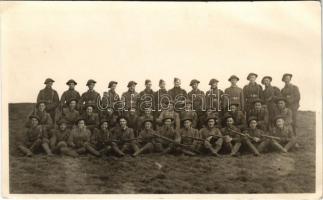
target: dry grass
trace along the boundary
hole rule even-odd
[[[121,193],[305,193],[314,192],[315,184],[315,112],[300,112],[298,121],[299,127],[299,136],[301,148],[286,155],[275,153],[266,154],[259,157],[248,155],[236,158],[226,157],[222,158],[216,158],[205,156],[192,157],[182,156],[165,156],[147,155],[137,158],[128,157],[119,159],[111,158],[101,159],[90,156],[75,158],[55,156],[49,159],[44,155],[39,155],[32,158],[22,157],[17,150],[15,145],[22,133],[24,121],[33,105],[29,104],[9,104],[10,134],[10,193],[37,193],[41,194],[48,193]]]

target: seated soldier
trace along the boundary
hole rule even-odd
[[[244,135],[242,135],[242,144],[246,145],[253,153],[255,156],[259,156],[260,154],[258,150],[255,145],[259,146],[258,147],[263,145],[264,140],[262,140],[263,138],[264,132],[260,129],[257,128],[257,118],[254,116],[252,116],[248,118],[248,128],[244,131],[243,132]]]
[[[33,156],[33,152],[34,153],[39,150],[42,149],[51,157],[52,153],[49,147],[48,142],[48,137],[45,129],[40,125],[39,124],[40,118],[36,115],[30,115],[29,118],[31,122],[30,123],[30,129],[29,127],[24,135],[25,139],[23,144],[19,144],[18,147],[25,155],[29,157]]]
[[[183,128],[180,129],[179,132],[181,140],[181,144],[183,144],[190,147],[190,148],[194,150],[199,151],[202,145],[200,140],[202,140],[198,130],[192,127],[192,123],[193,119],[192,113],[187,113],[183,114],[183,112],[181,118],[183,124]],[[180,148],[180,151],[184,154],[193,156],[196,155],[195,153],[189,150]],[[186,111],[181,111],[184,112]]]
[[[113,108],[109,106],[110,107],[108,107],[102,111],[100,111],[99,116],[100,118],[104,118],[104,119],[108,120],[108,126],[111,128],[116,126],[117,125],[118,113],[119,112],[115,112]]]
[[[75,150],[78,154],[83,154],[87,152],[88,152],[96,156],[100,156],[100,153],[93,148],[90,144],[90,138],[91,132],[87,128],[85,125],[85,121],[83,118],[79,118],[77,121],[77,126],[73,128],[70,135],[68,139],[68,146],[69,146]]]
[[[200,127],[205,128],[203,127],[207,127],[207,123],[206,123],[208,116],[213,115],[215,115],[216,116],[215,127],[220,128],[222,127],[222,122],[219,116],[220,116],[219,112],[215,111],[210,108],[209,108],[204,114],[200,116],[198,120],[199,126]]]
[[[240,132],[240,129],[235,126],[234,123],[234,118],[228,113],[224,115],[224,120],[226,123],[226,127],[221,130],[222,133],[224,137],[224,140],[223,147],[231,152],[230,155],[233,156],[238,156],[240,147],[241,147],[241,136],[236,132]]]
[[[62,118],[66,118],[64,119],[67,121],[67,125],[66,123],[68,129],[72,129],[76,122],[80,116],[79,111],[76,110],[77,102],[77,100],[75,99],[70,99],[68,102],[68,106],[67,108],[63,108],[62,114]]]
[[[292,121],[292,111],[288,108],[286,107],[286,103],[287,103],[286,99],[282,97],[276,99],[276,105],[277,105],[275,109],[274,110],[274,116],[276,116],[280,115],[284,117],[284,125],[287,126],[291,126],[293,122]],[[276,125],[276,121],[274,118],[274,121],[272,123],[272,127],[275,127]]]
[[[238,110],[238,106],[237,103],[231,103],[230,105],[231,111],[228,112],[229,115],[231,115],[234,121],[234,126],[235,126],[240,130],[244,130],[246,127],[246,120],[244,115],[242,111]],[[225,119],[223,122],[224,124],[225,122],[224,126],[227,123]]]
[[[128,127],[127,122],[128,122],[126,117],[125,116],[121,116],[118,118],[119,126],[116,127],[112,129],[112,148],[115,153],[119,156],[125,156],[127,152],[133,151],[132,152],[134,153],[138,151],[139,151],[139,147],[137,145],[135,141],[134,133],[133,129]]]
[[[160,127],[164,125],[164,120],[165,116],[171,116],[173,120],[171,126],[176,129],[179,129],[180,127],[180,119],[179,115],[174,109],[174,103],[173,101],[169,101],[169,103],[167,109],[162,111],[159,116],[156,120],[157,123]]]
[[[218,152],[221,150],[223,142],[223,138],[221,132],[218,128],[215,127],[215,124],[217,117],[215,114],[211,114],[207,117],[206,122],[207,126],[201,129],[200,132],[202,139],[204,139],[204,148],[210,152],[211,152],[211,154],[215,156],[219,156]]]
[[[193,111],[192,108],[192,104],[191,100],[186,100],[185,103],[185,108],[182,112],[181,110],[180,116],[181,122],[183,122],[182,117],[183,119],[183,116],[187,115],[187,114],[192,116],[192,128],[197,128],[198,121],[198,117],[196,111]],[[183,127],[183,124],[181,124],[181,127]]]
[[[112,136],[109,130],[108,131],[109,126],[109,122],[107,119],[103,118],[100,122],[100,128],[95,128],[92,134],[91,135],[90,141],[91,145],[92,146],[98,151],[99,151],[101,155],[106,155],[107,153],[111,151],[111,138]]]
[[[51,118],[50,114],[46,112],[46,103],[43,101],[41,101],[36,104],[36,109],[29,115],[34,115],[38,116],[39,120],[39,125],[41,125],[44,130],[47,131],[48,131],[54,127],[53,124],[52,118]],[[30,126],[30,120],[28,120],[26,126],[28,129]]]
[[[86,108],[86,112],[84,113],[82,117],[84,120],[87,127],[91,132],[92,133],[94,129],[94,128],[98,127],[100,123],[98,114],[93,112],[95,108],[95,105],[93,104],[88,104],[84,107]]]
[[[279,115],[278,114],[275,118],[276,125],[277,126],[273,127],[272,134],[272,136],[279,137],[279,139],[273,139],[272,138],[271,143],[275,148],[284,153],[286,153],[291,149],[297,144],[297,140],[294,133],[292,128],[290,125],[286,125],[285,122],[285,116]]]
[[[163,126],[158,130],[158,134],[163,137],[167,138],[175,142],[180,143],[181,139],[179,134],[178,131],[175,130],[172,125],[174,120],[173,116],[175,115],[171,114],[165,114],[164,113],[162,123],[163,121]],[[161,138],[157,138],[157,140],[161,145],[162,150],[163,148],[162,154],[168,154],[166,153],[176,152],[175,144]]]
[[[252,116],[257,118],[256,119],[258,128],[264,131],[267,131],[269,126],[269,114],[267,108],[262,106],[262,100],[257,98],[258,99],[255,99],[253,103],[253,107],[247,114],[248,118]]]
[[[137,142],[140,147],[139,151],[135,152],[133,155],[133,156],[137,156],[142,153],[147,152],[159,151],[161,150],[160,146],[161,144],[156,142],[155,135],[154,137],[155,132],[152,127],[153,120],[153,116],[148,116],[142,120],[142,123],[144,127],[139,134]]]
[[[53,129],[52,131],[52,135],[50,139],[50,145],[52,152],[57,153],[61,153],[68,156],[75,157],[77,156],[77,153],[68,148],[67,142],[70,135],[70,131],[67,127],[68,122],[65,118],[61,118],[57,123],[59,126],[59,128],[57,129]]]
[[[127,119],[127,126],[132,129],[133,129],[134,133],[134,136],[137,136],[139,130],[137,129],[140,128],[136,125],[138,125],[137,119],[138,121],[138,116],[137,112],[135,108],[131,108],[129,111],[125,112],[125,116]]]
[[[144,113],[143,115],[137,118],[137,125],[138,133],[139,133],[146,128],[144,126],[143,124],[146,119],[151,119],[153,120],[152,123],[152,127],[150,128],[154,129],[154,121],[154,117],[152,113],[152,109],[150,108],[145,108]]]

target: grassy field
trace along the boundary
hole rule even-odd
[[[18,151],[16,145],[23,132],[23,125],[33,105],[29,104],[9,104],[9,111],[10,187],[10,193],[33,193],[37,194],[52,193],[104,194],[133,193],[306,193],[313,193],[315,188],[315,112],[300,112],[298,121],[299,127],[298,132],[301,148],[285,155],[277,153],[265,154],[257,158],[252,155],[245,155],[235,158],[228,157],[220,158],[205,156],[192,157],[167,155],[167,156],[146,155],[136,158],[129,157],[121,158],[109,158],[103,159],[87,156],[75,158],[56,156],[48,158],[44,155],[38,155],[32,158],[23,157]]]

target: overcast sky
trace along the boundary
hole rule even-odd
[[[211,3],[201,2],[184,3],[166,2],[133,3],[121,2],[116,3],[100,2],[2,2],[1,31],[1,51],[3,71],[3,81],[4,93],[10,102],[34,102],[39,90],[44,87],[43,82],[48,76],[55,80],[54,87],[60,95],[67,87],[64,82],[73,77],[78,83],[77,88],[82,94],[86,89],[86,81],[90,78],[97,80],[96,90],[101,93],[107,90],[108,82],[114,80],[119,82],[117,90],[120,94],[126,90],[127,82],[131,80],[138,82],[137,91],[141,91],[147,78],[153,80],[153,89],[157,90],[159,78],[166,80],[168,90],[172,87],[173,77],[182,78],[182,88],[190,90],[189,83],[192,78],[200,80],[200,88],[207,91],[208,83],[211,78],[216,78],[220,81],[219,86],[223,90],[229,86],[228,77],[234,73],[240,77],[239,87],[243,87],[247,83],[246,76],[250,71],[259,74],[258,83],[265,74],[273,77],[273,85],[282,87],[281,77],[283,73],[288,72],[294,75],[292,82],[299,86],[302,95],[301,110],[315,110],[321,101],[320,92],[321,85],[320,54],[320,2],[215,2]]]

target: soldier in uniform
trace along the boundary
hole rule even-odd
[[[93,133],[94,128],[98,127],[100,123],[99,117],[98,114],[93,112],[95,107],[93,104],[88,104],[84,107],[86,108],[86,112],[84,113],[82,117],[84,120],[87,128]]]
[[[284,98],[286,98],[288,108],[291,109],[293,118],[293,123],[292,125],[294,133],[296,134],[297,111],[298,111],[300,99],[300,93],[298,87],[290,83],[292,76],[292,74],[284,74],[282,78],[282,81],[286,83],[285,84],[284,88],[282,88],[281,93]]]
[[[138,125],[138,120],[139,118],[135,108],[131,108],[130,110],[126,111],[124,116],[127,118],[127,125],[128,127],[133,129],[134,134],[136,137],[140,128]]]
[[[192,109],[197,113],[198,117],[202,116],[203,115],[206,108],[205,103],[205,93],[199,89],[198,88],[198,84],[201,82],[193,78],[193,80],[191,80],[190,85],[192,88],[192,89],[188,94],[188,98],[192,103]],[[196,128],[200,128],[202,127],[198,127]]]
[[[103,118],[100,122],[100,126],[99,128],[95,128],[92,134],[91,135],[90,140],[91,146],[93,146],[101,155],[105,155],[109,152],[110,152],[112,148],[111,145],[112,140],[111,142],[112,135],[109,130],[109,122],[107,119]]]
[[[244,86],[243,90],[243,94],[245,99],[245,110],[247,111],[251,109],[252,107],[252,103],[254,100],[254,99],[258,98],[262,99],[263,92],[262,87],[262,86],[256,83],[256,79],[258,76],[257,74],[253,73],[249,73],[247,77],[247,80],[249,80],[249,84]]]
[[[102,96],[102,105],[103,109],[101,110],[105,110],[107,108],[111,108],[114,110],[112,111],[118,112],[121,106],[120,103],[120,98],[118,94],[116,92],[116,87],[118,83],[119,82],[114,81],[110,81],[108,85],[109,91],[105,93],[107,94]]]
[[[152,109],[149,107],[144,109],[144,114],[142,116],[138,117],[137,122],[137,128],[139,132],[144,128],[143,124],[146,119],[152,119],[152,129],[154,129],[154,121],[155,123],[154,117],[152,113]]]
[[[79,111],[76,110],[77,103],[77,99],[72,99],[74,98],[70,99],[69,98],[68,104],[68,108],[63,108],[62,114],[62,118],[63,118],[67,121],[67,125],[66,123],[68,129],[72,129],[76,122],[80,116]]]
[[[79,101],[81,97],[79,92],[75,90],[75,85],[76,87],[77,83],[75,80],[71,79],[66,82],[66,85],[68,85],[69,89],[64,92],[61,97],[60,104],[61,110],[64,107],[68,107],[68,104],[72,98],[73,99],[76,100],[77,106]]]
[[[135,156],[135,157],[142,153],[146,152],[161,151],[161,144],[156,142],[155,135],[154,137],[155,132],[153,129],[153,117],[151,116],[144,116],[142,123],[142,124],[144,127],[140,132],[138,137],[136,138],[138,139],[137,142],[140,147],[140,149],[132,155]]]
[[[219,119],[219,115],[218,112],[215,111],[210,108],[203,114],[203,115],[198,118],[198,124],[199,124],[198,126],[202,128],[207,127],[207,122],[206,124],[207,119],[209,116],[214,114],[216,116],[215,127],[217,128],[221,128],[222,126],[222,122],[220,118]]]
[[[277,98],[281,97],[281,94],[279,88],[276,87],[271,85],[272,79],[272,77],[268,76],[264,76],[266,77],[263,77],[261,82],[265,87],[263,93],[264,106],[265,105],[266,105],[268,109],[269,113],[269,118],[272,119],[273,119],[274,115],[274,110],[276,106],[275,101]]]
[[[167,91],[165,86],[166,84],[164,80],[160,79],[159,84],[160,89],[154,93],[155,109],[155,118],[158,117],[163,109],[163,105],[168,105],[169,101],[171,100],[169,94],[168,96],[168,91]]]
[[[219,116],[221,116],[221,112],[222,112],[224,107],[223,107],[225,102],[224,97],[224,92],[220,89],[218,89],[218,82],[220,82],[216,79],[211,79],[209,83],[209,85],[212,87],[206,93],[206,105],[207,109],[211,108],[213,110],[219,113]]]
[[[281,115],[277,115],[275,118],[275,126],[272,131],[272,135],[281,138],[278,140],[274,140],[276,139],[271,140],[271,143],[275,148],[284,153],[286,153],[292,148],[296,146],[297,142],[296,136],[295,135],[291,126],[288,125],[287,127],[284,123],[284,121],[285,117]]]
[[[257,118],[253,116],[252,116],[248,118],[248,128],[244,131],[244,135],[246,136],[242,136],[242,143],[249,147],[249,148],[253,153],[255,156],[259,156],[260,155],[260,151],[257,149],[263,150],[263,146],[267,143],[265,142],[267,141],[263,140],[263,136],[264,132],[260,129],[257,128]],[[255,147],[257,146],[258,148]]]
[[[181,120],[183,124],[183,128],[182,128],[179,130],[179,134],[181,139],[181,144],[183,144],[190,147],[190,148],[195,150],[198,151],[201,147],[202,146],[201,142],[196,139],[202,139],[200,134],[198,130],[192,127],[193,116],[189,113],[185,113],[184,115],[183,113]],[[193,156],[196,155],[195,153],[189,150],[185,149],[180,149],[182,153]]]
[[[187,98],[187,92],[179,86],[181,86],[181,80],[178,78],[174,78],[174,87],[168,91],[168,94],[173,102],[174,102],[174,110],[175,112],[179,112],[183,110],[185,106],[185,101]]]
[[[156,120],[156,122],[157,122],[159,126],[165,124],[163,123],[165,116],[172,116],[173,120],[172,122],[172,126],[177,130],[181,129],[180,128],[180,117],[178,113],[174,111],[174,102],[172,101],[170,101],[168,105],[168,109],[167,110],[163,110],[159,116]]]
[[[124,108],[126,111],[129,110],[133,109],[137,110],[137,105],[138,95],[139,95],[135,90],[135,88],[137,84],[135,81],[130,81],[127,86],[128,87],[128,91],[123,93],[121,98],[123,103],[124,103]]]
[[[45,130],[39,124],[39,117],[36,115],[30,115],[29,118],[31,122],[31,126],[27,130],[25,134],[24,135],[25,138],[23,143],[18,145],[19,150],[22,152],[27,156],[29,157],[33,156],[34,155],[32,154],[41,149],[45,151],[50,157],[52,154],[48,144],[49,143],[48,136]]]
[[[179,132],[174,129],[172,125],[174,120],[173,115],[169,114],[165,114],[163,117],[163,125],[157,132],[158,134],[174,141],[180,143],[181,140]],[[174,144],[164,140],[160,138],[156,138],[158,143],[160,143],[163,149],[162,154],[168,154],[166,153],[176,152],[177,149],[176,148]]]
[[[89,90],[83,93],[79,102],[79,107],[82,114],[82,110],[83,112],[85,108],[85,105],[90,104],[92,104],[97,105],[98,103],[101,99],[100,94],[94,90],[94,89],[96,82],[95,80],[91,79],[89,81],[88,79],[86,86],[88,86]],[[97,112],[97,110],[95,110],[93,111]],[[96,107],[94,108],[96,109]]]
[[[257,123],[258,128],[264,131],[267,131],[269,127],[269,114],[267,108],[267,107],[262,106],[262,100],[260,99],[255,99],[253,103],[253,109],[250,110],[247,114],[247,116],[248,118],[252,116],[256,117]]]
[[[113,129],[112,130],[112,148],[117,155],[123,157],[121,156],[125,156],[127,152],[131,151],[135,153],[139,151],[139,147],[137,145],[135,140],[132,140],[135,138],[133,129],[128,127],[127,122],[127,118],[121,115],[118,119],[119,125]]]
[[[109,127],[112,127],[110,128],[117,126],[118,124],[117,120],[119,116],[117,111],[115,113],[113,108],[109,106],[105,110],[100,112],[99,118],[102,119],[106,119],[108,122]]]
[[[238,105],[234,103],[231,103],[230,107],[231,111],[227,112],[230,116],[232,116],[234,120],[234,124],[238,129],[243,130],[246,128],[247,124],[246,125],[246,120],[245,116],[241,110],[238,110]],[[226,120],[224,120],[223,123],[224,123],[223,125],[227,124]]]
[[[88,152],[96,156],[100,156],[100,153],[93,148],[90,144],[90,138],[91,134],[90,130],[86,128],[85,121],[82,117],[80,117],[77,122],[77,126],[74,128],[72,130],[68,139],[68,146],[75,150],[77,153],[78,154],[83,154]]]
[[[182,118],[186,116],[186,115],[190,115],[192,118],[192,122],[191,126],[194,128],[197,128],[198,122],[198,116],[196,111],[194,110],[192,110],[192,103],[190,99],[187,99],[185,104],[185,108],[182,112],[181,110],[180,117],[181,121],[183,122]],[[183,124],[181,124],[181,127],[183,127]]]
[[[77,156],[76,152],[75,152],[68,148],[67,142],[70,135],[70,130],[68,129],[67,128],[68,121],[66,119],[62,118],[56,123],[60,126],[58,127],[60,128],[52,130],[52,135],[50,139],[50,143],[51,151],[55,153],[60,153],[68,156],[75,157]]]
[[[230,114],[226,113],[224,116],[224,120],[226,123],[226,127],[222,128],[221,133],[223,134],[224,138],[223,146],[224,148],[229,150],[231,156],[238,156],[240,148],[242,144],[241,137],[237,132],[240,132],[240,129],[235,126],[234,123],[234,119]]]
[[[235,103],[238,107],[238,109],[244,112],[244,97],[242,88],[241,88],[237,86],[237,81],[238,83],[239,79],[236,75],[233,75],[227,80],[232,83],[230,87],[225,89],[224,93],[228,96],[230,103]]]
[[[147,79],[146,81],[145,79],[145,89],[139,93],[138,98],[138,103],[137,107],[139,110],[139,114],[141,115],[143,113],[144,109],[148,107],[152,109],[155,108],[154,95],[154,91],[150,88],[152,87],[152,83],[151,80]]]
[[[55,119],[55,115],[56,109],[59,104],[59,98],[58,94],[56,90],[52,89],[52,86],[54,82],[54,80],[50,78],[47,78],[44,83],[45,85],[46,83],[46,87],[39,92],[37,98],[37,103],[41,102],[45,102],[46,106],[46,112],[48,112],[53,120]]]
[[[48,131],[54,127],[52,119],[49,113],[46,112],[46,103],[43,101],[39,101],[36,105],[36,109],[34,110],[33,111],[30,115],[34,115],[38,116],[39,120],[39,125],[41,125],[44,130],[44,131]],[[27,128],[30,127],[30,120],[28,120],[26,126]]]
[[[284,125],[286,126],[290,126],[294,123],[292,119],[293,119],[292,114],[292,113],[291,109],[287,108],[286,104],[287,102],[285,98],[283,97],[279,97],[281,98],[277,98],[276,101],[277,106],[276,107],[274,110],[274,114],[275,116],[280,115],[284,117]],[[274,127],[275,125],[275,120],[274,118],[273,125]]]
[[[201,129],[200,132],[201,137],[205,140],[204,144],[204,148],[210,152],[211,152],[211,154],[215,156],[219,156],[218,152],[221,150],[223,142],[222,134],[220,130],[219,129],[215,127],[217,116],[214,114],[210,114],[207,118],[206,120],[207,126]]]

